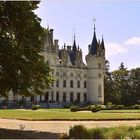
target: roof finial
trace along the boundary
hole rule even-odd
[[[73,43],[73,51],[75,52],[77,49],[76,45],[76,41],[75,37],[76,39],[75,34],[75,28],[73,28],[74,33],[74,37],[73,40],[74,38]]]
[[[74,37],[73,35],[74,39],[73,37],[74,40],[72,41],[75,41],[75,26],[73,29],[73,33]]]
[[[95,28],[96,30],[95,25],[96,19],[95,18],[93,19],[94,25],[94,31],[95,33]]]

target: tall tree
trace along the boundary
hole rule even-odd
[[[110,64],[108,60],[107,59],[105,65],[106,63],[106,69],[104,81],[104,94],[105,98],[104,96],[105,100],[105,104],[107,104],[109,102],[114,102],[114,97],[113,90],[114,92],[113,87],[114,86],[113,83],[112,78],[110,70]]]
[[[140,68],[134,68],[136,69],[132,69],[130,72],[130,79],[131,83],[129,84],[131,84],[131,88],[130,92],[131,96],[130,98],[131,100],[131,104],[135,104],[140,103]]]
[[[51,78],[49,74],[50,70],[50,69],[46,63],[44,63],[44,59],[41,55],[42,43],[44,41],[42,41],[45,35],[45,30],[41,27],[40,23],[41,19],[36,16],[33,11],[34,10],[38,8],[39,1],[3,1],[1,2],[0,3],[0,35],[0,94],[5,97],[7,93],[11,90],[16,94],[20,94],[29,95],[34,94],[36,93],[41,94],[44,88],[48,87],[51,80]]]

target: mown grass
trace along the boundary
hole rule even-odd
[[[133,111],[128,113],[116,113],[112,112],[112,110],[105,112],[101,111],[96,113],[88,112],[81,112],[83,111],[77,112],[70,112],[70,110],[68,109],[44,109],[34,110],[16,109],[3,109],[1,110],[0,111],[0,118],[16,119],[29,120],[137,120],[135,119],[140,120],[140,114],[136,109],[134,114]],[[123,112],[123,110],[121,110],[122,112]],[[125,112],[125,109],[124,111]]]

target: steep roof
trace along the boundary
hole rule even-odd
[[[94,33],[92,41],[90,48],[89,53],[90,54],[92,55],[97,54],[97,41],[95,29],[95,25],[94,28]]]

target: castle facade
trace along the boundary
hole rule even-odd
[[[94,26],[94,31],[93,38],[90,44],[87,48],[88,49],[88,53],[85,58],[87,63],[86,65],[83,61],[82,49],[81,51],[80,47],[76,44],[76,40],[74,35],[74,40],[72,45],[68,45],[64,44],[64,45],[60,50],[59,45],[59,44],[57,39],[53,39],[53,29],[48,29],[47,35],[46,35],[44,47],[42,53],[45,59],[45,62],[50,66],[52,70],[52,74],[54,77],[54,81],[50,86],[50,88],[45,90],[44,93],[46,94],[36,96],[26,97],[20,96],[16,97],[16,100],[26,100],[26,102],[31,103],[35,101],[39,104],[40,103],[47,104],[47,105],[51,104],[52,106],[58,104],[62,106],[63,106],[72,102],[77,101],[81,103],[83,103],[89,101],[92,103],[99,104],[104,104],[104,84],[105,62],[105,47],[103,38],[102,37],[102,41],[97,41],[95,29],[95,27]],[[8,100],[12,103],[15,101],[15,97],[11,93]]]
[[[72,45],[68,45],[64,44],[64,45],[60,50],[59,46],[58,41],[57,39],[53,39],[53,29],[50,29],[46,37],[45,41],[44,50],[42,53],[46,61],[52,69],[52,75],[54,75],[55,79],[54,83],[51,85],[50,89],[46,89],[46,98],[50,101],[58,102],[63,103],[67,103],[75,101],[82,102],[80,103],[89,101],[96,104],[103,104],[104,102],[104,84],[105,62],[105,49],[103,37],[101,42],[97,40],[96,36],[95,27],[94,28],[94,32],[92,41],[90,45],[88,45],[88,53],[85,58],[87,63],[86,65],[83,61],[82,51],[78,45],[76,45],[75,35],[74,40]]]

